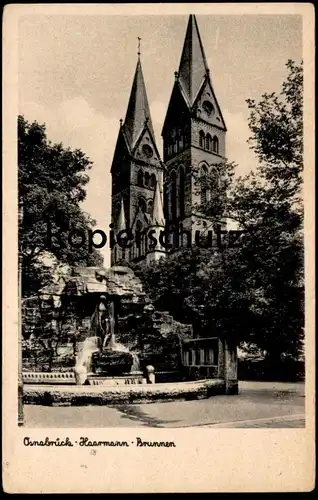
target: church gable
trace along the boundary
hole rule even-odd
[[[133,233],[133,234],[137,231],[142,231],[148,228],[151,223],[151,214],[144,212],[142,208],[140,206],[136,213],[132,223],[131,229]]]
[[[147,126],[145,126],[134,148],[133,152],[133,156],[137,159],[151,165],[157,166],[161,166],[159,153],[156,146],[155,142],[149,129]]]
[[[208,78],[202,86],[194,102],[193,109],[197,118],[199,118],[226,131],[226,127],[221,111],[211,84]]]

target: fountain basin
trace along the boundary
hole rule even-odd
[[[127,385],[108,387],[98,385],[94,386],[58,386],[30,385],[24,386],[24,393],[23,400],[25,404],[31,404],[55,406],[76,406],[99,405],[132,404],[170,401],[177,400],[191,400],[204,399],[216,395],[225,394],[225,383],[224,379],[212,379],[208,380],[201,380],[193,382],[185,382],[150,384]]]

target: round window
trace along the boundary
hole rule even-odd
[[[142,149],[143,153],[147,158],[151,158],[153,156],[153,152],[152,148],[148,145],[147,144],[143,145]]]
[[[214,112],[214,108],[211,102],[209,101],[204,101],[202,106],[204,110],[208,115],[212,115]]]

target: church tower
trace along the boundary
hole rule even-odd
[[[198,226],[193,207],[197,203],[203,203],[211,195],[205,186],[204,178],[208,173],[217,176],[217,169],[215,165],[225,157],[225,146],[226,126],[213,88],[212,81],[198,27],[195,15],[190,15],[185,38],[178,72],[175,73],[175,80],[162,131],[164,153],[163,158],[166,167],[164,197],[165,217],[170,226],[182,223],[183,229],[192,231],[191,240],[195,229],[202,229],[202,225]],[[201,193],[197,194],[193,173],[197,171],[202,181]],[[202,224],[206,224],[202,219]]]
[[[119,232],[122,236],[121,241],[126,237],[130,240],[124,249],[119,244],[115,245],[111,252],[111,266],[120,261],[126,262],[144,260],[148,262],[163,255],[159,245],[154,248],[148,246],[150,242],[146,234],[148,228],[153,228],[156,235],[159,227],[165,227],[161,216],[163,201],[163,176],[164,168],[156,144],[141,63],[139,46],[137,64],[125,118],[124,122],[120,121],[120,128],[111,169],[112,183],[112,218],[113,230],[117,239]]]

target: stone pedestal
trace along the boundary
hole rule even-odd
[[[226,394],[230,395],[233,394],[238,394],[238,389],[237,366],[237,346],[235,342],[229,341],[224,341],[224,373]]]
[[[154,384],[155,382],[155,370],[153,366],[152,365],[148,365],[146,368],[146,379],[148,384]]]
[[[218,378],[225,378],[225,362],[224,345],[224,341],[220,339],[218,341]]]
[[[229,395],[234,394],[238,394],[237,364],[237,344],[233,341],[223,339],[219,339],[219,347],[218,370],[218,377],[224,379],[225,383],[225,393]]]
[[[82,366],[77,366],[79,367],[75,367],[74,370],[76,385],[84,385],[87,379],[87,372],[86,367]]]
[[[132,353],[128,352],[114,351],[107,348],[100,352],[96,352],[92,354],[92,362],[93,372],[100,375],[109,376],[119,376],[125,373],[130,373],[133,363],[133,357]]]

